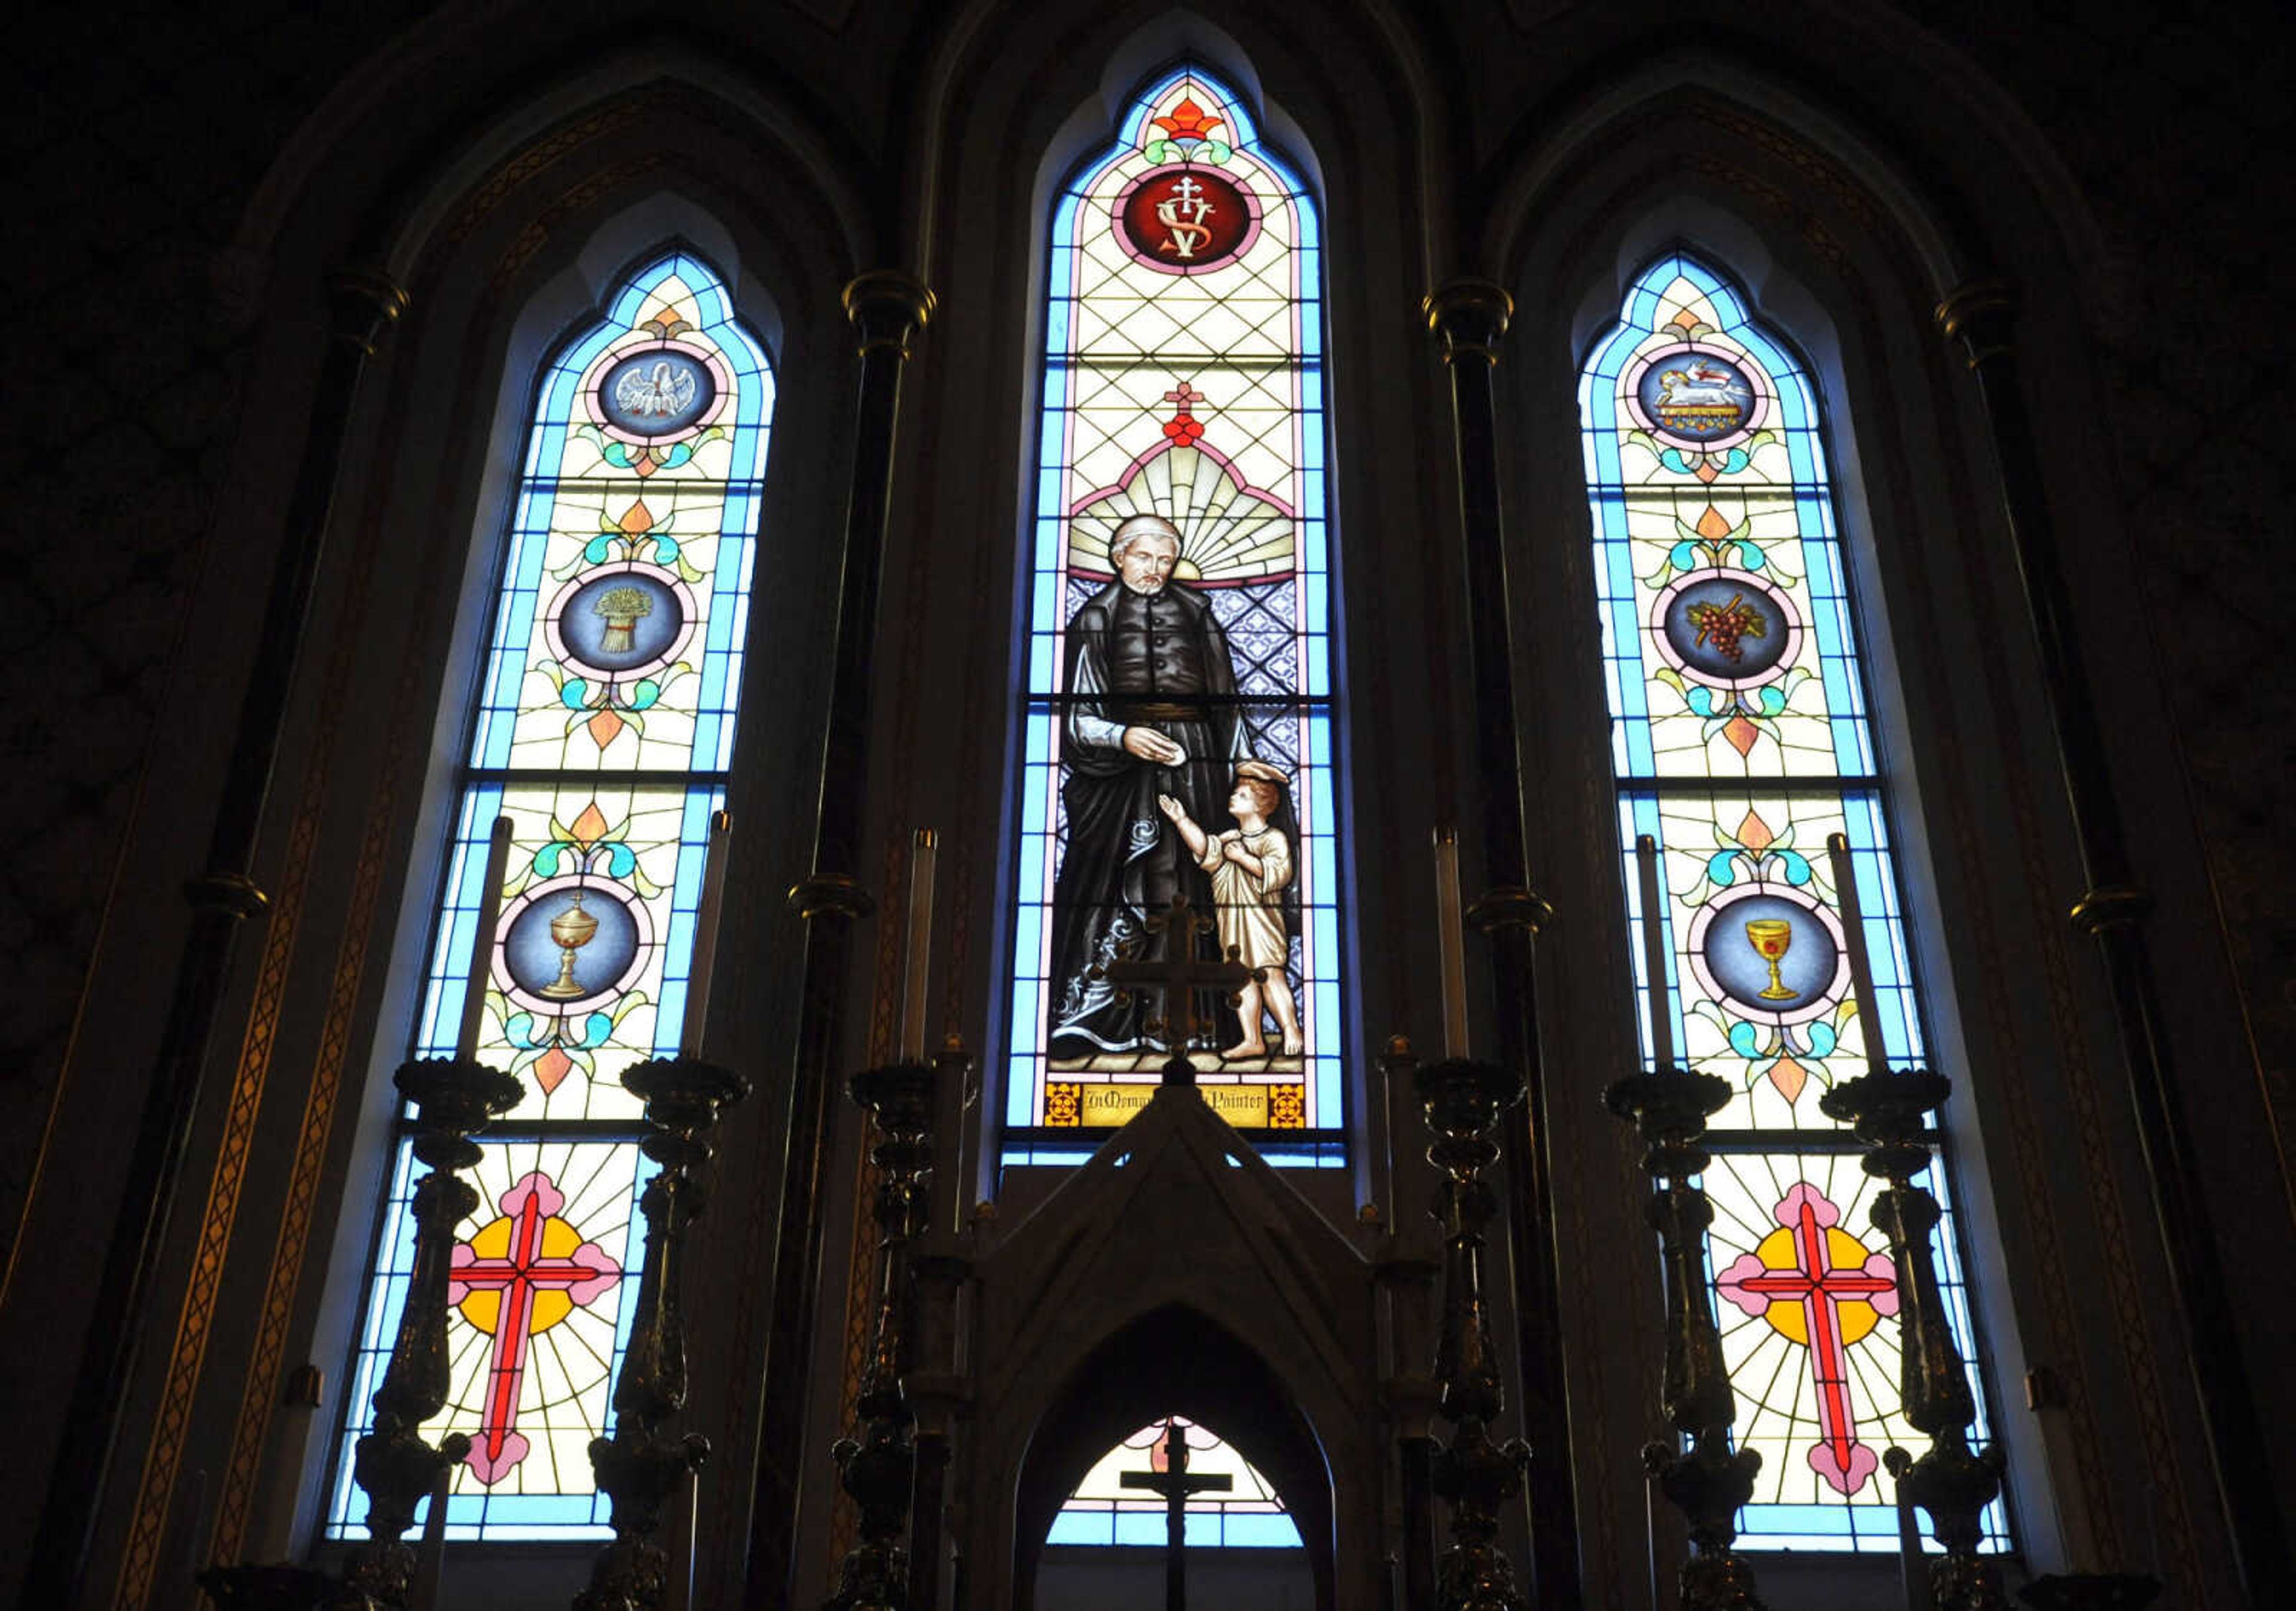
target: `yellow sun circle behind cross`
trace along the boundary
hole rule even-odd
[[[573,1297],[564,1289],[553,1287],[530,1287],[528,1295],[529,1314],[526,1331],[530,1336],[550,1329],[566,1318],[576,1306]],[[502,1293],[499,1288],[474,1287],[467,1291],[457,1305],[465,1321],[489,1337],[496,1331],[500,1318]],[[585,1245],[579,1231],[564,1219],[554,1215],[542,1220],[537,1254],[541,1259],[569,1260]],[[517,1221],[504,1214],[475,1232],[467,1242],[476,1259],[487,1261],[509,1260]]]
[[[1841,1340],[1846,1345],[1858,1342],[1874,1329],[1882,1317],[1872,1303],[1859,1297],[1840,1297],[1833,1302]],[[1766,1236],[1753,1252],[1767,1268],[1784,1273],[1800,1270],[1796,1229],[1783,1226]],[[1762,1316],[1775,1331],[1804,1347],[1809,1345],[1807,1305],[1798,1301],[1772,1301]],[[1829,1265],[1833,1269],[1856,1271],[1866,1267],[1872,1251],[1839,1226],[1824,1229]]]

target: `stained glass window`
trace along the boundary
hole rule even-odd
[[[1867,1070],[1869,1056],[1918,1062],[1925,1050],[1859,649],[1815,387],[1792,350],[1750,318],[1742,295],[1720,273],[1678,254],[1641,274],[1582,376],[1579,394],[1624,871],[1633,924],[1660,924],[1669,977],[1643,977],[1644,949],[1634,953],[1642,999],[1657,990],[1682,1062],[1727,1079],[1737,1095],[1713,1120],[1711,1263],[1717,1307],[1739,1404],[1738,1438],[1764,1457],[1755,1498],[1740,1520],[1750,1547],[1895,1550],[1895,1489],[1879,1458],[1889,1444],[1926,1447],[1899,1406],[1897,1294],[1852,1136],[1817,1110],[1824,1089]],[[1826,841],[1847,834],[1875,985],[1874,1024],[1859,1021],[1849,991],[1847,940]],[[1941,1238],[1947,1294],[1965,1355],[1974,1337],[1955,1235]],[[1641,834],[1660,846],[1663,912],[1643,912],[1633,855]],[[1924,1180],[1950,1209],[1941,1149]],[[1998,1505],[1988,1514],[1992,1546],[2006,1544]]]
[[[423,1434],[467,1433],[473,1451],[454,1474],[447,1522],[450,1539],[565,1539],[609,1536],[607,1501],[594,1491],[586,1445],[608,1427],[611,1374],[626,1342],[644,1236],[636,1198],[653,1170],[636,1148],[641,1105],[619,1082],[632,1064],[677,1050],[710,815],[721,805],[733,740],[774,382],[762,350],[736,321],[726,283],[693,256],[672,251],[620,283],[602,322],[573,337],[543,373],[488,626],[488,648],[470,720],[451,849],[410,1056],[450,1055],[463,1014],[493,822],[506,815],[514,826],[477,1056],[519,1076],[524,1100],[486,1134],[472,1180],[483,1200],[460,1231],[451,1295],[449,1404]],[[349,1463],[393,1342],[411,1265],[414,1161],[401,1139],[356,1353],[327,1523],[331,1536],[357,1536],[365,1509]]]
[[[1207,1428],[1178,1416],[1152,1423],[1125,1439],[1095,1463],[1057,1514],[1046,1540],[1050,1544],[1163,1547],[1167,1541],[1167,1501],[1155,1492],[1123,1481],[1127,1473],[1162,1473],[1169,1468],[1164,1443],[1171,1427],[1180,1427],[1185,1443],[1189,1475],[1229,1478],[1226,1488],[1189,1494],[1184,1504],[1184,1542],[1190,1547],[1305,1549],[1300,1534],[1271,1483],[1234,1448]]]
[[[1159,1078],[1158,992],[1125,993],[1095,971],[1114,961],[1237,955],[1259,974],[1236,1010],[1211,989],[1196,998],[1210,1025],[1193,1049],[1206,1100],[1280,1162],[1341,1162],[1339,937],[1319,237],[1316,205],[1295,172],[1261,142],[1250,111],[1228,88],[1193,66],[1164,75],[1134,102],[1114,143],[1081,167],[1054,210],[1035,511],[1005,1141],[1007,1162],[1076,1161],[1147,1101]],[[1210,921],[1201,933],[1164,919],[1176,895]]]

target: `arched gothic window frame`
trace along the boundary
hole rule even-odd
[[[1041,506],[1047,424],[1062,413],[1048,380],[1060,357],[1046,345],[1061,276],[1051,265],[1062,248],[1060,221],[1075,204],[1073,186],[1119,160],[1165,90],[1192,71],[1219,89],[1250,130],[1237,144],[1283,181],[1307,217],[1306,233],[1316,260],[1308,339],[1292,351],[1310,379],[1301,413],[1316,421],[1306,462],[1319,483],[1320,569],[1324,578],[1321,640],[1308,650],[1323,659],[1301,702],[1321,711],[1324,738],[1316,768],[1324,781],[1321,825],[1311,831],[1329,846],[1313,900],[1328,912],[1317,975],[1324,988],[1324,1026],[1310,1045],[1311,1061],[1324,1066],[1320,1106],[1337,1114],[1311,1131],[1308,1144],[1286,1148],[1278,1130],[1250,1132],[1286,1161],[1327,1171],[1361,1170],[1353,1137],[1362,1125],[1359,1029],[1345,1003],[1355,973],[1355,936],[1346,917],[1350,855],[1331,824],[1346,814],[1346,736],[1337,714],[1342,637],[1329,372],[1330,289],[1323,275],[1320,172],[1300,134],[1259,95],[1256,76],[1239,53],[1191,44],[1141,71],[1136,66],[1142,45],[1170,30],[1151,29],[1118,54],[1103,82],[1103,97],[1070,119],[1039,173],[1031,240],[1026,417],[1018,492],[1021,530],[1015,558],[1020,718],[1013,728],[1011,815],[1002,869],[998,954],[1012,968],[1028,798],[1018,780],[1035,755],[1024,729],[1045,701],[1030,666],[1029,641],[1048,629],[1036,603],[1039,532],[1053,517]],[[990,991],[990,1061],[983,1131],[998,1143],[984,1149],[984,1168],[1067,1167],[1088,1156],[1099,1137],[1089,1131],[1071,1140],[1018,1117],[1037,1076],[1022,1073],[1022,1063],[1043,1057],[1029,1048],[1030,1018],[1008,975]]]
[[[491,965],[488,1014],[496,1026],[482,1028],[479,1053],[484,1061],[509,1065],[529,1088],[527,1100],[480,1140],[481,1149],[506,1159],[504,1180],[490,1181],[484,1162],[473,1172],[484,1198],[474,1220],[483,1227],[472,1238],[472,1264],[481,1268],[488,1258],[524,1270],[529,1220],[537,1222],[541,1256],[572,1266],[587,1258],[599,1272],[568,1288],[573,1305],[565,1319],[581,1318],[598,1296],[616,1293],[610,1337],[584,1339],[579,1353],[594,1355],[602,1340],[608,1351],[578,1395],[597,1400],[588,1434],[610,1427],[611,1369],[628,1345],[634,1280],[643,1258],[643,1223],[636,1212],[637,1197],[652,1171],[636,1153],[638,1108],[594,1053],[614,1044],[625,1013],[650,1007],[654,1022],[645,1044],[620,1048],[626,1067],[644,1054],[666,1055],[676,1049],[679,1010],[686,997],[709,814],[723,806],[731,773],[734,732],[749,640],[750,597],[754,585],[775,390],[772,362],[758,336],[742,326],[726,270],[674,237],[653,244],[607,278],[603,305],[563,331],[529,372],[507,511],[491,539],[473,545],[489,559],[457,629],[466,642],[483,639],[468,678],[450,681],[439,705],[440,747],[459,758],[439,795],[452,814],[447,873],[430,905],[426,940],[416,945],[428,960],[405,1053],[411,1057],[450,1055],[467,991],[488,824],[517,789],[574,788],[577,793],[627,791],[632,814],[647,796],[679,793],[676,847],[665,860],[608,814],[590,822],[595,797],[578,822],[562,822],[554,804],[545,827],[521,808],[506,888],[534,885],[526,900],[506,901],[496,945],[506,957],[515,950],[521,904],[546,905],[554,897],[539,892],[574,878],[600,884],[610,892],[627,882],[632,897],[603,905],[610,920],[594,934],[615,937],[614,909],[625,905],[636,920],[627,977],[584,992],[585,1031],[570,1059],[563,1028],[536,1057],[520,1050],[517,1019],[544,1013],[544,998],[563,994],[580,951],[566,941],[561,980],[538,988],[520,977],[528,996],[502,994],[503,962]],[[564,1450],[551,1452],[554,1498],[525,1494],[522,1452],[540,1443],[514,1428],[520,1403],[489,1409],[466,1467],[481,1485],[475,1496],[459,1468],[447,1520],[448,1536],[490,1542],[610,1538],[604,1496],[592,1492],[586,1516],[577,1517],[573,1491],[589,1486],[587,1470],[565,1471]],[[349,1478],[349,1449],[373,1413],[366,1402],[381,1378],[411,1246],[404,1195],[413,1184],[412,1160],[405,1147],[411,1131],[403,1109],[392,1124],[393,1184],[376,1216],[367,1267],[378,1272],[363,1303],[358,1340],[348,1368],[324,1525],[329,1538],[358,1537],[362,1505]],[[647,611],[676,628],[659,644],[644,641],[635,651],[615,649],[614,633],[632,635],[621,617],[605,617],[610,598],[589,599],[594,582],[553,569],[544,546],[573,536],[555,506],[562,498],[576,505],[576,519],[593,513],[603,529],[570,564],[603,565],[586,574],[647,590]],[[699,678],[701,698],[683,763],[669,768],[605,765],[607,749],[627,731],[643,737],[646,709],[656,707],[654,688],[682,670]],[[671,531],[680,487],[671,476],[713,438],[728,442],[726,479],[696,483],[705,511],[714,493],[723,503],[717,527],[733,539],[726,553],[715,539],[700,548],[718,561],[707,577],[701,642],[694,642],[693,584],[704,579],[683,553],[700,532]],[[594,743],[601,764],[590,773],[572,756],[567,767],[553,768],[517,758],[536,741],[529,683],[542,666],[529,621],[539,611],[556,620],[563,604],[569,624],[545,628],[562,703],[568,708],[566,742],[578,752],[577,728]],[[675,430],[656,443],[646,421],[623,408],[622,391],[606,391],[635,359],[616,361],[601,380],[591,373],[619,350],[668,353],[696,397],[690,402],[668,397],[648,406],[673,408]],[[595,511],[588,511],[580,479],[560,468],[583,433],[603,476],[620,469],[636,478],[619,485],[635,503],[617,518],[614,492],[600,485]],[[680,283],[699,311],[701,346],[687,336],[692,327],[651,313],[664,285]],[[551,1100],[570,1076],[596,1088],[570,1116],[554,1112]],[[584,609],[605,621],[603,636],[584,661],[576,642]],[[526,1375],[542,1368],[529,1348],[508,1362],[507,1391],[519,1394]],[[497,1211],[511,1223],[512,1251],[494,1250],[483,1226]],[[599,391],[602,427],[578,425],[585,388]],[[618,669],[636,652],[628,690],[614,675],[580,674],[592,662]],[[641,513],[649,491],[668,506],[660,527]],[[453,1347],[459,1384],[474,1342],[464,1336]],[[586,1187],[594,1171],[627,1178],[622,1186]],[[494,1485],[517,1472],[513,1492],[497,1496]],[[571,1253],[556,1248],[553,1235],[581,1241]],[[532,1167],[522,1175],[516,1157],[530,1145]],[[449,1398],[449,1420],[458,1431],[457,1400]],[[500,1378],[505,1366],[498,1360],[481,1372]],[[607,1113],[593,1114],[601,1091]],[[539,1092],[540,1112],[525,1113]],[[650,996],[642,986],[660,974]],[[669,470],[659,486],[648,478]],[[624,1212],[611,1224],[615,1202]],[[603,1243],[590,1233],[604,1225]]]
[[[1895,1556],[1898,1548],[1895,1506],[1887,1501],[1850,1503],[1860,1470],[1878,1485],[1879,1441],[1918,1444],[1911,1427],[1861,1435],[1853,1419],[1841,1430],[1810,1443],[1790,1423],[1807,1420],[1800,1385],[1787,1392],[1788,1430],[1779,1431],[1778,1382],[1802,1368],[1793,1347],[1746,1340],[1748,1334],[1792,1336],[1790,1328],[1767,1328],[1759,1320],[1759,1296],[1734,1299],[1742,1314],[1725,1306],[1722,1291],[1770,1256],[1765,1234],[1782,1224],[1765,1212],[1788,1173],[1798,1182],[1823,1176],[1822,1190],[1844,1198],[1845,1208],[1820,1198],[1800,1216],[1804,1221],[1832,1225],[1859,1247],[1882,1245],[1864,1214],[1874,1184],[1862,1179],[1846,1129],[1815,1113],[1815,1080],[1835,1081],[1875,1067],[1883,1054],[1891,1067],[1931,1064],[1929,992],[1908,935],[1896,781],[1906,747],[1879,730],[1873,710],[1874,689],[1898,675],[1893,661],[1865,642],[1865,623],[1880,613],[1867,603],[1874,578],[1862,579],[1841,535],[1842,495],[1832,466],[1833,445],[1851,431],[1845,411],[1829,407],[1824,387],[1790,331],[1761,317],[1726,258],[1691,242],[1679,240],[1644,257],[1628,277],[1624,306],[1586,348],[1578,373],[1599,605],[1608,655],[1618,662],[1610,678],[1611,743],[1624,879],[1635,943],[1631,953],[1638,1021],[1647,1026],[1656,990],[1677,1058],[1687,1066],[1737,1075],[1744,1071],[1722,1066],[1746,1053],[1734,1027],[1728,1046],[1695,1054],[1690,1047],[1692,1007],[1733,1002],[1751,992],[1709,977],[1721,965],[1707,957],[1734,954],[1726,936],[1699,948],[1700,902],[1710,908],[1745,898],[1764,912],[1786,910],[1787,897],[1807,895],[1817,923],[1792,922],[1824,942],[1839,902],[1822,843],[1802,843],[1792,830],[1804,804],[1827,817],[1841,800],[1864,907],[1862,928],[1874,960],[1877,1024],[1857,1022],[1857,1050],[1850,1050],[1850,1019],[1842,1010],[1775,1025],[1771,1041],[1744,1059],[1752,1076],[1731,1078],[1738,1098],[1710,1124],[1710,1145],[1718,1156],[1706,1184],[1719,1212],[1709,1237],[1709,1281],[1738,1377],[1737,1435],[1766,1448],[1754,1504],[1740,1516],[1742,1549],[1792,1549]],[[1628,511],[1644,483],[1621,477],[1620,449],[1634,436],[1671,470],[1696,464],[1705,501],[1742,506],[1752,518],[1727,533],[1702,521],[1669,556],[1669,583],[1653,603],[1639,591],[1652,585],[1625,544],[1635,536],[1648,544],[1648,529],[1636,529]],[[1695,437],[1652,438],[1623,405],[1612,405],[1620,387],[1647,393],[1666,354],[1694,365],[1710,350],[1712,375],[1751,383],[1744,428],[1718,438],[1701,462]],[[1937,1245],[1952,1321],[1979,1408],[1976,1439],[1988,1443],[1999,1387],[1980,1359],[1986,1350],[1963,1272],[1967,1236],[1956,1208],[1957,1168],[1951,1137],[1940,1128],[1931,1132],[1933,1165],[1923,1179],[1948,1209]],[[1711,650],[1670,640],[1657,651],[1669,662],[1652,673],[1645,661],[1654,609],[1673,624],[1707,571],[1734,586],[1733,604],[1751,592],[1771,642],[1762,645],[1751,632],[1735,646],[1748,663],[1743,698],[1715,693],[1736,671]],[[1655,708],[1651,683],[1672,671],[1691,716],[1718,697],[1722,708],[1751,709],[1756,718],[1736,736],[1722,734],[1750,765],[1742,789],[1734,773],[1677,771],[1651,753],[1653,724],[1668,714]],[[1667,977],[1655,985],[1645,975],[1646,923],[1634,869],[1634,833],[1655,832],[1659,842]],[[1787,736],[1780,730],[1808,716],[1796,716],[1792,680],[1800,676],[1820,697],[1831,767],[1780,749],[1780,770],[1762,771],[1751,750]],[[1815,1465],[1822,1447],[1836,1460],[1844,1447],[1859,1463],[1829,1482],[1845,1496],[1838,1501],[1820,1489],[1815,1509],[1797,1530],[1794,1502],[1761,1497],[1808,1484],[1800,1464],[1783,1452],[1808,1453]],[[1851,1351],[1861,1335],[1840,1350],[1849,1373],[1842,1386],[1849,1415],[1875,1416],[1875,1399],[1895,1402],[1895,1362],[1873,1365]],[[1733,839],[1731,823],[1713,818],[1713,845],[1678,843],[1678,835],[1707,818],[1693,801],[1702,792],[1720,798],[1759,797]],[[1766,443],[1790,465],[1790,479],[1748,491],[1729,479],[1760,456]],[[1718,330],[1702,324],[1672,331],[1651,321],[1666,309],[1674,287],[1686,283],[1693,289],[1679,320],[1715,314]],[[1684,896],[1684,863],[1716,859],[1715,844],[1733,861],[1730,869],[1697,884],[1694,900]],[[1987,1549],[2007,1551],[2012,1539],[2005,1506],[1988,1511]],[[1846,989],[1818,982],[1801,987],[1813,1000],[1847,1000]],[[1840,1308],[1854,1329],[1873,1323],[1852,1296]],[[1777,838],[1758,817],[1760,806],[1776,815],[1782,804],[1787,814]],[[1760,1358],[1767,1353],[1785,1358],[1756,1390]],[[1772,660],[1789,681],[1766,681],[1754,664]],[[1726,722],[1719,715],[1704,724],[1703,745],[1710,746]],[[1847,954],[1837,936],[1830,951],[1846,981]],[[1754,512],[1765,498],[1790,501],[1792,509]],[[1767,1193],[1753,1178],[1753,1165],[1775,1178]],[[1886,1318],[1894,1307],[1894,1291],[1875,1304]],[[1780,574],[1781,554],[1802,574]],[[1775,1092],[1785,1098],[1783,1116],[1767,1099]],[[1877,1328],[1886,1341],[1894,1329],[1884,1318]],[[1806,1340],[1799,1345],[1816,1362],[1816,1346]],[[1751,1165],[1742,1182],[1734,1157]],[[1764,1240],[1760,1259],[1751,1249],[1756,1240]],[[1847,1067],[1829,1063],[1838,1051]],[[1844,1522],[1846,1535],[1826,1531]],[[1723,936],[1728,921],[1707,933]]]
[[[1907,574],[1919,524],[1902,493],[1907,476],[1928,476],[1924,495],[1972,520],[1982,507],[1984,473],[1933,429],[1949,372],[1922,303],[1876,305],[1866,239],[1844,251],[1822,234],[1783,234],[1753,201],[1724,184],[1659,180],[1616,151],[1599,179],[1541,165],[1510,205],[1539,192],[1541,216],[1516,211],[1506,258],[1519,310],[1499,366],[1500,425],[1514,446],[1503,466],[1514,545],[1530,547],[1522,587],[1572,601],[1529,638],[1533,678],[1565,716],[1545,723],[1543,762],[1565,781],[1529,780],[1533,812],[1551,811],[1586,833],[1587,853],[1550,851],[1544,864],[1559,907],[1582,916],[1573,945],[1541,946],[1549,1065],[1629,1067],[1643,1055],[1639,928],[1630,921],[1631,863],[1618,849],[1609,732],[1587,517],[1521,512],[1587,506],[1576,386],[1644,266],[1680,245],[1739,280],[1754,318],[1799,352],[1819,397],[1841,550],[1857,591],[1857,634],[1871,665],[1897,664],[1906,597],[1922,584]],[[1954,1206],[1964,1223],[1978,1350],[1986,1359],[1989,1407],[2010,1463],[2006,1489],[2014,1551],[2047,1559],[2072,1527],[2057,1487],[2070,1478],[2059,1434],[2005,1401],[2027,1369],[2026,1327],[2000,1229],[2011,1189],[1983,1132],[2002,1124],[2001,1093],[1972,1063],[1965,978],[1950,966],[1948,904],[1963,897],[1938,818],[1962,780],[1941,765],[1924,725],[1933,687],[1910,691],[1886,676],[1871,689],[1871,718],[1889,784],[1900,892],[1929,1025],[1927,1059],[1957,1079],[1939,1126],[1956,1156]],[[1602,1080],[1562,1092],[1554,1124],[1560,1182],[1583,1182],[1586,1194],[1562,1222],[1572,1394],[1600,1405],[1573,1423],[1578,1476],[1624,1500],[1628,1483],[1595,1443],[1647,1436],[1650,1407],[1634,1402],[1663,1335],[1652,1247],[1649,1290],[1569,1290],[1568,1247],[1627,1236],[1641,1239],[1639,1175],[1615,1196],[1596,1160],[1608,1118],[1595,1110]],[[1881,1557],[1763,1551],[1767,1571],[1819,1593],[1859,1592],[1896,1567]],[[1952,272],[1933,235],[1921,237],[1916,261],[1934,274]],[[1650,1513],[1661,1556],[1681,1524],[1663,1505]],[[1606,180],[1633,193],[1589,216]],[[1877,471],[1872,455],[1886,444],[1901,455]],[[1884,372],[1872,362],[1880,350],[1904,366]]]

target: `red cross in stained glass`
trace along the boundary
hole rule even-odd
[[[1205,394],[1193,390],[1189,382],[1184,380],[1177,382],[1174,389],[1163,394],[1163,399],[1175,405],[1174,418],[1162,426],[1162,433],[1177,446],[1188,445],[1201,438],[1204,431],[1203,424],[1193,418],[1191,411],[1193,403],[1205,400]]]
[[[466,1462],[481,1483],[491,1486],[513,1469],[529,1452],[529,1440],[514,1428],[520,1391],[533,1339],[615,1287],[623,1274],[617,1261],[560,1215],[566,1199],[538,1170],[523,1176],[499,1201],[500,1216],[455,1247],[448,1296],[472,1325],[493,1337],[486,1386],[484,1418]]]
[[[1716,1281],[1722,1296],[1808,1349],[1816,1390],[1820,1437],[1808,1456],[1811,1467],[1833,1487],[1845,1495],[1857,1492],[1879,1465],[1877,1453],[1858,1438],[1849,1393],[1848,1348],[1871,1332],[1881,1316],[1896,1313],[1898,1303],[1894,1267],[1887,1255],[1871,1251],[1839,1226],[1840,1210],[1806,1182],[1792,1188],[1773,1211],[1780,1228],[1766,1236],[1755,1251],[1742,1255]]]

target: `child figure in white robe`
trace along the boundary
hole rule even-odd
[[[1159,794],[1159,808],[1174,824],[1189,851],[1210,878],[1220,950],[1255,970],[1255,978],[1242,986],[1237,1006],[1244,1039],[1221,1054],[1225,1059],[1246,1059],[1268,1056],[1262,1010],[1273,1015],[1281,1032],[1283,1054],[1294,1057],[1304,1053],[1304,1037],[1287,971],[1289,945],[1280,896],[1295,877],[1291,847],[1283,833],[1267,823],[1283,802],[1283,773],[1267,763],[1250,759],[1238,764],[1228,807],[1238,826],[1213,836],[1207,833],[1176,797]]]

